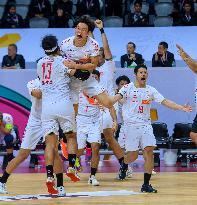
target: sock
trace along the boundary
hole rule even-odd
[[[74,167],[76,159],[76,154],[68,154],[69,165],[70,167]]]
[[[2,174],[4,175],[0,178],[0,182],[3,183],[7,183],[8,177],[9,179],[10,173],[9,175],[6,171]]]
[[[151,179],[151,174],[145,173],[144,174],[144,183],[145,185],[149,185],[150,177]]]
[[[7,156],[8,163],[9,162],[13,159],[13,153],[8,153]]]
[[[127,170],[128,168],[128,163],[127,165],[124,161],[121,166],[124,170]]]
[[[63,186],[63,173],[58,173],[57,175],[56,173],[57,183],[57,187]]]
[[[53,174],[53,165],[47,165],[46,168],[47,173],[47,177],[54,177]]]
[[[92,168],[91,166],[91,175],[94,175],[94,177],[97,171],[97,168]]]
[[[124,160],[124,157],[123,157],[119,159],[118,159],[120,166]]]

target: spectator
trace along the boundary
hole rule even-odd
[[[17,46],[14,44],[10,44],[8,47],[8,55],[6,55],[3,57],[2,66],[3,69],[16,69],[18,68],[25,69],[25,61],[23,56],[19,54],[17,54]]]
[[[66,15],[65,12],[61,6],[60,5],[57,9],[56,14],[52,18],[51,22],[51,26],[49,27],[58,28],[64,28],[69,27],[68,24],[69,19],[69,15]]]
[[[54,15],[55,15],[58,9],[58,8],[62,8],[66,16],[67,15],[72,15],[73,2],[70,0],[55,0],[53,6],[53,11]]]
[[[153,53],[152,62],[152,67],[171,67],[175,65],[175,63],[174,54],[166,50],[168,50],[168,45],[167,43],[163,41],[164,42],[160,42],[158,46],[158,50],[154,55]]]
[[[142,2],[140,0],[136,0],[134,3],[134,13],[131,12],[131,10],[128,14],[128,26],[135,27],[141,27],[148,26],[148,18],[146,14],[142,12],[141,13],[142,7]]]
[[[99,18],[100,16],[100,5],[99,0],[78,0],[77,5],[76,4],[77,8],[76,16],[88,15]]]
[[[4,144],[5,142],[7,154],[7,158],[4,162],[2,166],[2,169],[5,169],[9,161],[10,161],[14,158],[13,154],[13,150],[14,142],[16,139],[16,134],[13,128],[13,119],[11,115],[9,114],[0,112],[0,138],[1,144]]]
[[[50,0],[31,0],[31,2],[29,6],[28,16],[29,18],[38,17],[42,17],[49,18],[51,15],[51,5],[49,1]]]
[[[142,55],[135,52],[136,47],[135,43],[131,42],[130,41],[127,45],[127,54],[121,56],[121,65],[122,69],[124,67],[133,67],[133,68],[137,65],[143,64],[144,63],[144,59],[143,59]]]
[[[122,4],[122,0],[105,0],[105,15],[108,16],[117,16],[122,17],[122,10],[123,12]]]
[[[196,18],[194,14],[191,9],[192,9],[191,4],[189,1],[185,1],[183,7],[183,12],[181,16],[180,17],[179,25],[182,26],[192,26],[196,25]]]
[[[10,4],[8,8],[8,12],[6,12],[2,18],[2,27],[5,28],[23,28],[24,26],[24,22],[22,16],[16,13],[16,8],[15,4]]]

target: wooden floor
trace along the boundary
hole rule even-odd
[[[104,205],[109,204],[132,204],[139,205],[137,204],[152,205],[197,205],[197,173],[174,173],[159,173],[156,175],[152,176],[152,180],[151,182],[154,187],[158,189],[158,194],[148,194],[138,195],[124,196],[90,197],[85,197],[58,199],[36,200],[25,201],[5,202],[0,202],[0,204],[7,205],[7,204],[28,205],[58,205],[62,204],[67,205],[71,204],[74,205],[87,204],[91,205],[96,204],[100,204]],[[88,174],[81,174],[81,181],[77,183],[72,183],[65,177],[64,185],[68,193],[90,191],[90,192],[101,191],[123,190],[139,192],[142,183],[143,177],[143,173],[135,173],[133,178],[127,180],[122,182],[115,179],[115,173],[108,174],[100,173],[97,177],[100,182],[100,187],[93,187],[87,184]],[[20,195],[37,194],[46,194],[45,179],[45,174],[13,174],[7,184],[8,191],[10,196]]]

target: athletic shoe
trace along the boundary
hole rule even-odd
[[[152,175],[156,175],[157,174],[153,168],[152,173]]]
[[[119,180],[124,180],[126,178],[126,174],[128,169],[123,168],[122,164],[119,170]]]
[[[78,172],[82,172],[83,171],[83,167],[81,165],[80,160],[77,156],[75,163],[75,168],[76,168]]]
[[[65,159],[68,159],[68,155],[67,144],[63,142],[63,138],[60,142],[61,150],[62,154]]]
[[[75,182],[80,181],[80,178],[77,174],[77,173],[76,169],[72,167],[68,167],[66,175],[71,179],[71,181]]]
[[[157,190],[152,187],[151,184],[145,185],[144,183],[141,188],[141,192],[148,193],[157,193]]]
[[[128,169],[126,173],[126,177],[128,178],[132,178],[133,171],[132,167],[128,167]]]
[[[61,187],[57,187],[58,195],[59,196],[65,196],[66,194],[64,187],[65,186],[59,186]]]
[[[89,186],[91,184],[93,186],[99,186],[99,183],[94,175],[91,175],[89,178],[88,182]]]
[[[0,181],[0,193],[3,194],[7,194],[8,192],[7,193],[7,188],[5,183],[1,183]]]
[[[56,188],[55,187],[55,179],[52,177],[48,177],[46,183],[46,185],[48,189],[48,193],[51,194],[58,194],[58,192]]]

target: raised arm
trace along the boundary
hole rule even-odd
[[[119,93],[118,92],[115,96],[111,96],[110,99],[113,105],[117,102],[123,98],[123,96]]]

